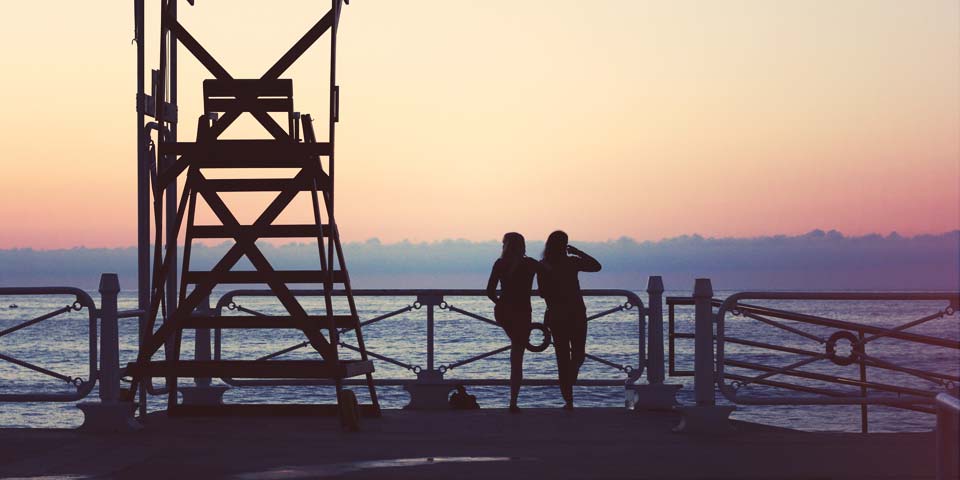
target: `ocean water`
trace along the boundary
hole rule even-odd
[[[0,353],[72,377],[88,379],[89,340],[87,310],[67,313],[0,337]],[[944,310],[946,302],[769,301],[752,303],[788,311],[891,328]],[[506,336],[499,328],[439,307],[435,312],[435,366],[445,366],[508,345]],[[736,419],[812,431],[860,431],[860,406],[766,406],[740,405],[732,416]],[[425,369],[427,365],[427,307],[421,307],[363,328],[367,349]],[[618,365],[638,366],[638,310],[632,307],[589,322],[587,352]],[[955,349],[881,338],[867,343],[867,355],[896,366],[960,376],[960,352]],[[0,427],[73,428],[83,421],[75,402],[51,403],[0,403]],[[294,330],[223,331],[222,358],[251,359],[303,342],[302,334]],[[331,386],[282,386],[278,387],[232,387],[224,397],[226,403],[303,403],[332,401]],[[821,341],[748,318],[728,316],[726,334],[730,337],[823,353]],[[76,390],[68,383],[0,359],[0,393],[69,393]],[[0,331],[73,302],[72,296],[0,296]],[[927,431],[936,421],[932,414],[872,405],[868,409],[870,432]],[[508,353],[504,352],[448,371],[447,379],[506,379],[509,375]],[[807,357],[742,345],[727,344],[727,360],[779,367],[785,367]],[[870,367],[866,372],[868,381],[928,391],[956,388],[955,381],[946,385],[889,369]],[[624,387],[577,387],[574,392],[578,406],[623,408]],[[414,304],[414,297],[357,297],[361,321]],[[960,314],[955,313],[909,328],[909,332],[960,341]],[[555,357],[552,347],[541,353],[526,352],[525,378],[556,379]],[[563,404],[557,387],[523,387],[520,406],[553,408]],[[857,380],[861,374],[857,365],[840,366],[824,359],[799,367],[799,371]],[[136,359],[137,319],[120,319],[121,365]],[[507,406],[508,387],[468,387],[484,408],[501,408]],[[625,380],[624,371],[588,359],[581,370],[581,379]],[[780,374],[766,379],[801,386],[857,393],[859,388]],[[448,304],[492,319],[492,304],[483,297],[447,297]],[[280,314],[282,308],[273,298],[241,297],[235,303],[266,314]],[[675,369],[693,370],[693,339],[676,339]],[[376,379],[414,379],[416,374],[407,369],[376,359]],[[409,399],[402,387],[377,387],[384,408],[402,408]],[[587,301],[590,315],[623,305],[625,297],[590,297]],[[739,390],[740,394],[774,396],[798,395],[802,393],[750,383]],[[666,382],[684,385],[677,397],[681,404],[693,404],[693,378],[669,375]],[[693,332],[693,306],[677,306],[675,320],[677,332]],[[835,330],[785,320],[782,324],[802,331],[824,340]],[[120,309],[135,309],[136,293],[124,292],[120,298]],[[194,339],[188,330],[183,339],[183,358],[192,358]],[[322,298],[304,298],[306,310],[320,312],[324,308]],[[316,358],[309,348],[300,348],[282,358]],[[727,373],[754,377],[764,372],[728,367]],[[150,410],[162,408],[166,397],[151,397]],[[534,320],[542,319],[543,305],[534,301]],[[362,403],[367,397],[365,387],[353,387]],[[688,296],[688,291],[665,293],[665,296]],[[337,300],[338,311],[347,308],[342,298]],[[665,344],[668,329],[664,305]],[[718,393],[718,403],[731,404]],[[716,292],[719,299],[734,292]],[[96,389],[86,398],[96,400]],[[646,302],[646,293],[636,292]],[[353,344],[353,334],[344,337]],[[98,293],[89,293],[98,302]],[[4,308],[15,303],[19,308]]]

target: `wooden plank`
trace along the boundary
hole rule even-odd
[[[235,284],[279,282],[284,284],[297,283],[324,283],[328,278],[329,272],[317,270],[276,270],[267,272],[257,271],[232,271],[224,272],[190,271],[183,273],[187,283],[192,284],[198,284],[210,282],[214,284]],[[343,283],[345,276],[343,271],[338,270],[333,272],[333,283]]]
[[[339,416],[339,407],[335,404],[231,404],[209,405],[187,405],[181,404],[166,413],[172,417],[294,417],[317,416]],[[361,416],[375,418],[380,416],[380,410],[373,404],[360,404],[360,410]]]
[[[263,74],[261,78],[266,79],[276,79],[281,75],[329,29],[332,27],[334,19],[334,11],[331,9],[269,69]]]
[[[190,317],[183,320],[182,327],[194,329],[198,328],[259,329],[302,329],[302,320],[297,320],[289,316],[229,316],[207,317]],[[357,325],[355,318],[350,315],[336,315],[331,319],[325,315],[311,315],[307,317],[306,323],[313,329],[346,328],[353,328]]]
[[[203,91],[205,97],[233,97],[237,98],[245,96],[260,97],[284,97],[291,98],[293,93],[292,79],[208,79],[203,81]]]
[[[268,112],[282,112],[289,113],[293,111],[293,103],[292,99],[275,98],[206,98],[204,101],[204,108],[205,112],[226,112],[230,111],[251,112],[255,111]]]
[[[262,361],[220,360],[201,361],[191,360],[181,360],[172,364],[166,361],[155,361],[147,363],[141,368],[137,368],[137,364],[131,364],[128,368],[130,373],[144,373],[148,377],[171,377],[182,378],[199,377],[264,378],[290,379],[303,378],[346,378],[373,372],[374,368],[372,361],[352,360],[344,360],[336,363],[312,360],[270,360]]]
[[[309,158],[319,156],[329,156],[331,149],[329,143],[299,143],[291,141],[268,140],[216,140],[201,142],[161,142],[159,146],[159,155],[190,155],[198,158],[210,156],[248,158],[254,157],[285,158]]]
[[[203,184],[196,187],[199,190],[207,190],[219,192],[260,192],[281,191],[294,188],[298,191],[310,191],[313,187],[313,182],[310,178],[296,179],[214,179],[206,180]],[[328,179],[325,174],[321,173],[317,183],[318,190],[324,190],[328,184]]]
[[[282,128],[273,118],[265,112],[254,110],[249,112],[276,140],[290,140],[292,135]]]
[[[190,231],[193,238],[235,238],[242,235],[254,235],[258,238],[318,238],[321,234],[325,237],[329,235],[329,229],[326,224],[322,228],[314,224],[297,224],[299,225],[238,226],[194,225]]]
[[[232,77],[223,66],[219,64],[213,56],[209,54],[191,34],[175,19],[168,16],[167,20],[171,25],[170,30],[175,40],[179,40],[205,68],[218,79],[231,79]]]

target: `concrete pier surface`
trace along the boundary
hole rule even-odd
[[[362,418],[360,432],[342,432],[336,417],[243,417],[171,418],[162,413],[151,414],[140,432],[117,434],[94,434],[68,430],[0,429],[0,477],[87,478],[185,478],[286,479],[319,478],[489,479],[493,478],[556,479],[632,478],[642,479],[933,479],[936,458],[933,433],[860,434],[808,433],[733,421],[737,431],[719,436],[671,433],[679,418],[672,412],[632,412],[621,409],[600,408],[563,411],[559,409],[525,409],[518,415],[495,409],[435,412],[386,410],[382,418]]]

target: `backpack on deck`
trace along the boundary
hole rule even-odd
[[[449,403],[452,409],[459,410],[471,410],[480,408],[475,396],[467,393],[465,387],[462,385],[457,385],[456,390],[449,398]]]

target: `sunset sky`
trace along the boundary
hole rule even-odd
[[[835,229],[849,235],[895,231],[907,235],[960,229],[960,3],[955,0],[597,1],[554,0],[503,2],[456,0],[429,2],[357,0],[345,8],[340,24],[338,74],[341,87],[341,120],[337,132],[337,219],[345,240],[426,241],[454,238],[488,241],[511,229],[537,239],[560,227],[576,239],[597,241],[626,236],[646,241],[686,234],[743,237]],[[10,2],[1,18],[0,143],[0,248],[126,247],[136,242],[135,185],[135,59],[132,0],[101,2]],[[258,77],[329,8],[329,1],[247,1],[197,0],[195,8],[181,2],[182,22],[235,77]],[[305,112],[326,112],[324,42],[285,75],[294,79],[296,109]],[[190,139],[200,107],[200,80],[210,77],[181,48],[180,113],[182,135]],[[147,42],[156,47],[159,2],[148,0]],[[147,65],[156,68],[157,54],[150,48]]]

